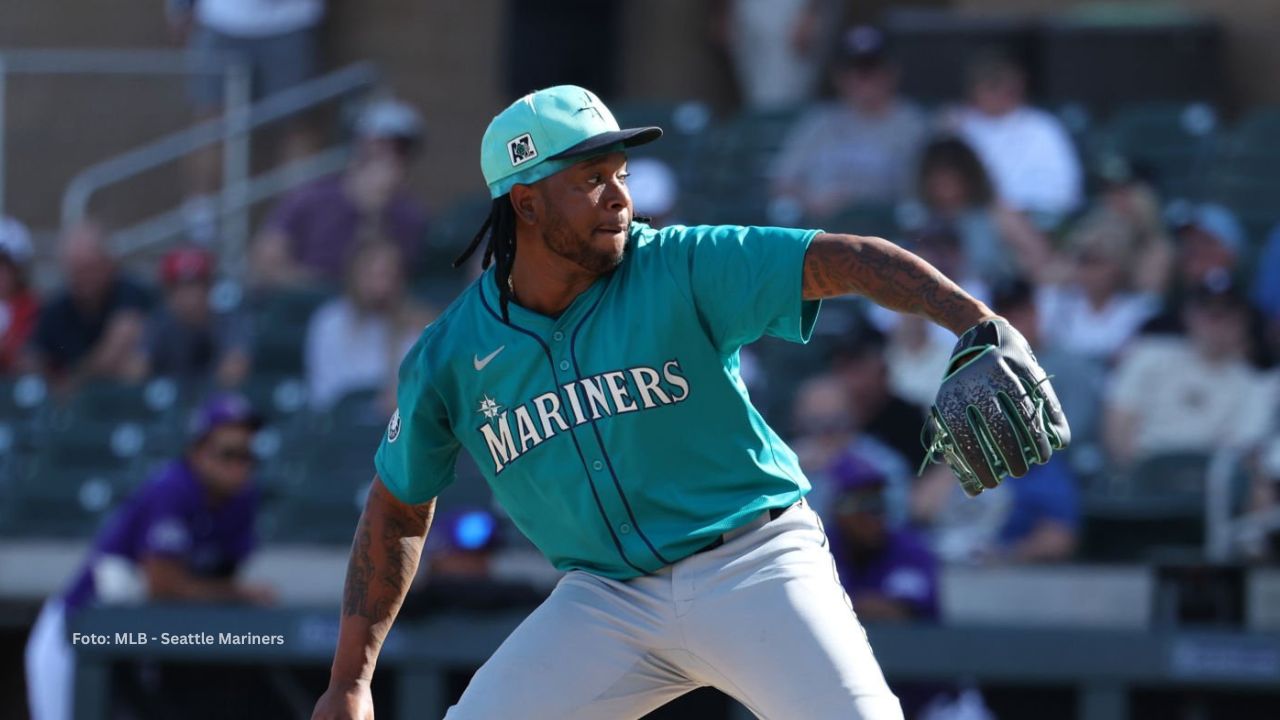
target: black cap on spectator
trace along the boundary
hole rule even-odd
[[[862,359],[868,356],[881,354],[888,343],[885,335],[866,320],[862,319],[853,324],[849,331],[843,334],[833,341],[830,348],[829,359],[834,365]]]
[[[998,314],[1004,314],[1012,310],[1026,306],[1034,301],[1034,288],[1028,281],[1022,278],[1011,278],[996,284],[992,289],[992,309]]]
[[[879,29],[866,25],[853,26],[845,32],[840,42],[840,60],[843,67],[860,70],[868,70],[877,69],[887,64],[888,60],[885,37]]]

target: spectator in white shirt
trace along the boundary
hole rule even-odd
[[[1237,287],[1222,283],[1202,286],[1192,293],[1183,311],[1188,335],[1149,337],[1134,345],[1117,368],[1108,395],[1104,434],[1113,460],[1122,465],[1159,453],[1194,451],[1209,452],[1218,448],[1250,449],[1271,435],[1277,398],[1275,377],[1260,373],[1246,360],[1247,332],[1247,303]]]
[[[171,34],[179,41],[185,41],[193,58],[212,65],[230,58],[244,64],[248,71],[253,99],[269,96],[312,78],[318,67],[319,24],[325,12],[324,0],[165,0]],[[189,169],[189,195],[183,209],[189,238],[205,246],[217,239],[216,205],[212,194],[217,189],[221,156],[218,146],[212,145],[193,155]],[[198,118],[215,117],[223,111],[225,80],[221,73],[197,72],[191,76],[189,93]],[[314,131],[301,121],[290,121],[279,139],[280,157],[286,161],[302,157],[313,151],[318,143]]]
[[[380,407],[388,413],[393,409],[398,365],[431,316],[428,311],[407,294],[401,253],[396,246],[388,243],[376,243],[361,248],[353,258],[346,294],[319,307],[311,318],[307,332],[305,361],[310,402],[314,410],[325,411],[346,394],[357,390],[378,390]]]
[[[1080,206],[1082,196],[1082,173],[1079,161],[1069,136],[1058,120],[1047,112],[1028,106],[1025,101],[1025,73],[1019,65],[1004,55],[986,54],[975,60],[968,71],[968,104],[949,119],[954,128],[975,150],[991,175],[999,197],[1016,209],[1058,218]]]
[[[1095,360],[1109,362],[1150,318],[1159,311],[1159,299],[1151,294],[1134,291],[1132,278],[1134,249],[1130,226],[1104,209],[1085,219],[1068,240],[1069,265],[1061,282],[1048,282],[1038,288],[1036,300],[1040,313],[1040,329],[1046,346],[1073,352]],[[1044,283],[1047,272],[1037,278]]]

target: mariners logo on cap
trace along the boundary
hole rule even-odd
[[[508,151],[512,166],[518,166],[537,157],[538,153],[531,136],[528,132],[508,142]]]

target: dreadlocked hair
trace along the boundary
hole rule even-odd
[[[458,268],[472,256],[487,236],[487,240],[482,261],[482,268],[487,269],[492,261],[496,263],[495,277],[498,288],[501,314],[504,322],[509,322],[508,304],[512,299],[510,284],[510,277],[516,253],[516,218],[509,194],[493,199],[490,213],[466,249],[453,263],[453,268]]]

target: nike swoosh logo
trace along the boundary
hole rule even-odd
[[[473,358],[473,363],[476,371],[481,371],[500,353],[505,349],[505,345],[498,348],[484,358],[480,358],[477,354]]]

